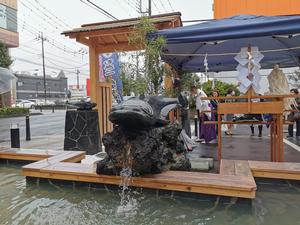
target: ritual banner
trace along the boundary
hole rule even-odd
[[[111,77],[112,81],[112,89],[113,95],[116,101],[119,103],[123,101],[122,90],[122,81],[120,78],[120,70],[119,57],[117,53],[110,53],[106,54],[103,54],[99,55],[99,77],[100,81],[104,81],[105,77]]]

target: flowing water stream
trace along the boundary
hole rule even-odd
[[[28,183],[20,173],[20,166],[9,166],[0,164],[0,225],[7,225],[118,225],[195,225],[295,225],[300,224],[300,183],[272,181],[258,181],[257,199],[250,201],[236,202],[234,198],[224,202],[222,198],[209,198],[204,196],[191,198],[168,194],[162,191],[131,191],[131,201],[122,200],[117,190],[97,189],[79,186],[67,185],[58,185],[54,182],[48,183]],[[125,207],[121,206],[124,202]]]
[[[133,161],[131,153],[131,146],[129,142],[128,143],[125,147],[125,151],[124,152],[122,165],[123,167],[120,173],[121,178],[119,194],[120,198],[120,204],[117,209],[117,213],[122,214],[126,217],[131,214],[135,213],[135,211],[137,204],[136,196],[138,195],[138,192],[131,191],[130,184],[133,175],[132,166]]]

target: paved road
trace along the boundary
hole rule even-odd
[[[0,118],[0,146],[10,146],[10,128],[11,124],[19,124],[20,130],[21,147],[26,148],[37,148],[46,149],[51,147],[53,149],[62,149],[63,147],[64,130],[65,122],[65,110],[60,110],[53,113],[50,111],[43,111],[43,115],[35,115],[30,117],[31,137],[31,141],[25,141],[25,117]]]

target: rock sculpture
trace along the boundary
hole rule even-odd
[[[268,77],[269,87],[269,92],[268,92],[264,94],[271,95],[279,95],[290,94],[290,90],[287,78],[286,77],[282,70],[280,69],[278,65],[275,65],[274,69],[271,72]],[[294,98],[285,98],[284,101],[284,106],[285,110],[289,110],[292,109],[292,105],[296,106],[297,108],[297,104]]]
[[[132,98],[117,105],[113,107],[109,115],[109,120],[113,123],[121,126],[131,130],[136,130],[143,129],[141,130],[151,129],[157,127],[161,127],[166,125],[170,122],[166,118],[171,110],[176,108],[180,106],[178,99],[174,98],[167,98],[160,96],[152,96],[144,99],[138,98]]]
[[[107,154],[106,158],[97,164],[97,173],[111,175],[119,175],[123,168],[130,168],[133,176],[138,176],[144,174],[159,173],[163,171],[171,169],[178,170],[190,170],[191,165],[185,154],[183,142],[178,139],[182,129],[179,124],[169,124],[167,117],[169,111],[180,106],[177,99],[173,99],[161,97],[150,97],[144,99],[136,98],[126,101],[114,107],[110,113],[109,118],[116,126],[113,131],[105,134],[103,138],[103,142]]]
[[[81,101],[73,104],[69,104],[75,107],[76,108],[78,109],[76,110],[91,110],[95,107],[96,107],[97,104],[89,101]]]

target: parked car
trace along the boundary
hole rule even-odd
[[[51,100],[46,100],[46,103],[44,99],[29,99],[27,100],[33,102],[35,106],[46,105],[55,105],[55,102]]]
[[[35,106],[43,105],[45,103],[40,99],[28,99],[28,101],[30,101],[34,103],[34,107]]]
[[[31,101],[27,100],[16,100],[16,104],[14,104],[14,107],[25,108],[33,108],[35,104]]]

